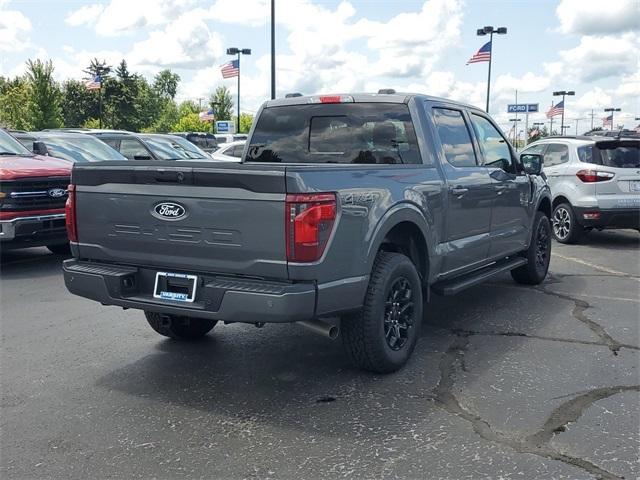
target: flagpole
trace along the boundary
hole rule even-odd
[[[490,33],[490,50],[488,70],[487,90],[486,101],[486,112],[489,113],[489,108],[490,90],[491,74],[492,60],[493,54],[492,52],[493,48],[492,39],[493,33],[493,29]]]
[[[99,89],[99,128],[102,129],[102,81],[100,78]]]
[[[240,132],[240,59],[241,53],[239,50],[237,55],[238,59],[238,73],[237,88],[238,96],[237,103],[238,107],[237,118],[237,123],[236,132]]]

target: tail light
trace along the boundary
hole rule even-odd
[[[594,170],[581,170],[576,173],[576,175],[582,182],[589,183],[599,182],[604,181],[610,180],[616,175],[613,173],[604,171]]]
[[[323,95],[317,96],[309,97],[308,103],[354,103],[354,98],[349,95]]]
[[[287,195],[285,208],[286,216],[285,222],[286,226],[286,244],[287,260],[291,262],[311,262],[319,260],[322,256],[332,231],[336,216],[337,208],[336,197],[335,193],[316,193],[312,194],[299,194]]]
[[[67,232],[69,241],[74,242],[78,241],[76,218],[75,190],[75,185],[71,184],[68,187],[68,197],[65,206],[65,219]]]

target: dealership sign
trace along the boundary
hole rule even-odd
[[[539,104],[508,104],[508,113],[529,113],[538,112]]]

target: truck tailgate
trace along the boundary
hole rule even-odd
[[[284,233],[285,169],[203,163],[149,162],[106,162],[89,166],[75,165],[71,182],[76,185],[76,207],[79,258],[126,264],[157,267],[171,271],[229,272],[269,278],[287,278],[286,251]]]

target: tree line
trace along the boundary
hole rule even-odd
[[[39,59],[26,61],[26,74],[14,78],[0,77],[0,126],[21,130],[35,131],[49,128],[74,127],[119,129],[140,132],[212,131],[212,122],[204,122],[199,119],[198,112],[211,108],[216,112],[216,120],[231,120],[234,116],[232,99],[228,88],[219,86],[202,105],[191,100],[178,103],[175,98],[181,78],[169,69],[161,70],[150,83],[144,76],[130,71],[124,59],[115,68],[95,57],[83,72],[90,78],[101,77],[102,83],[101,90],[89,90],[83,81],[69,79],[58,83],[54,78],[54,66],[51,60],[43,61]],[[253,120],[253,115],[241,114],[240,132],[248,131]]]

